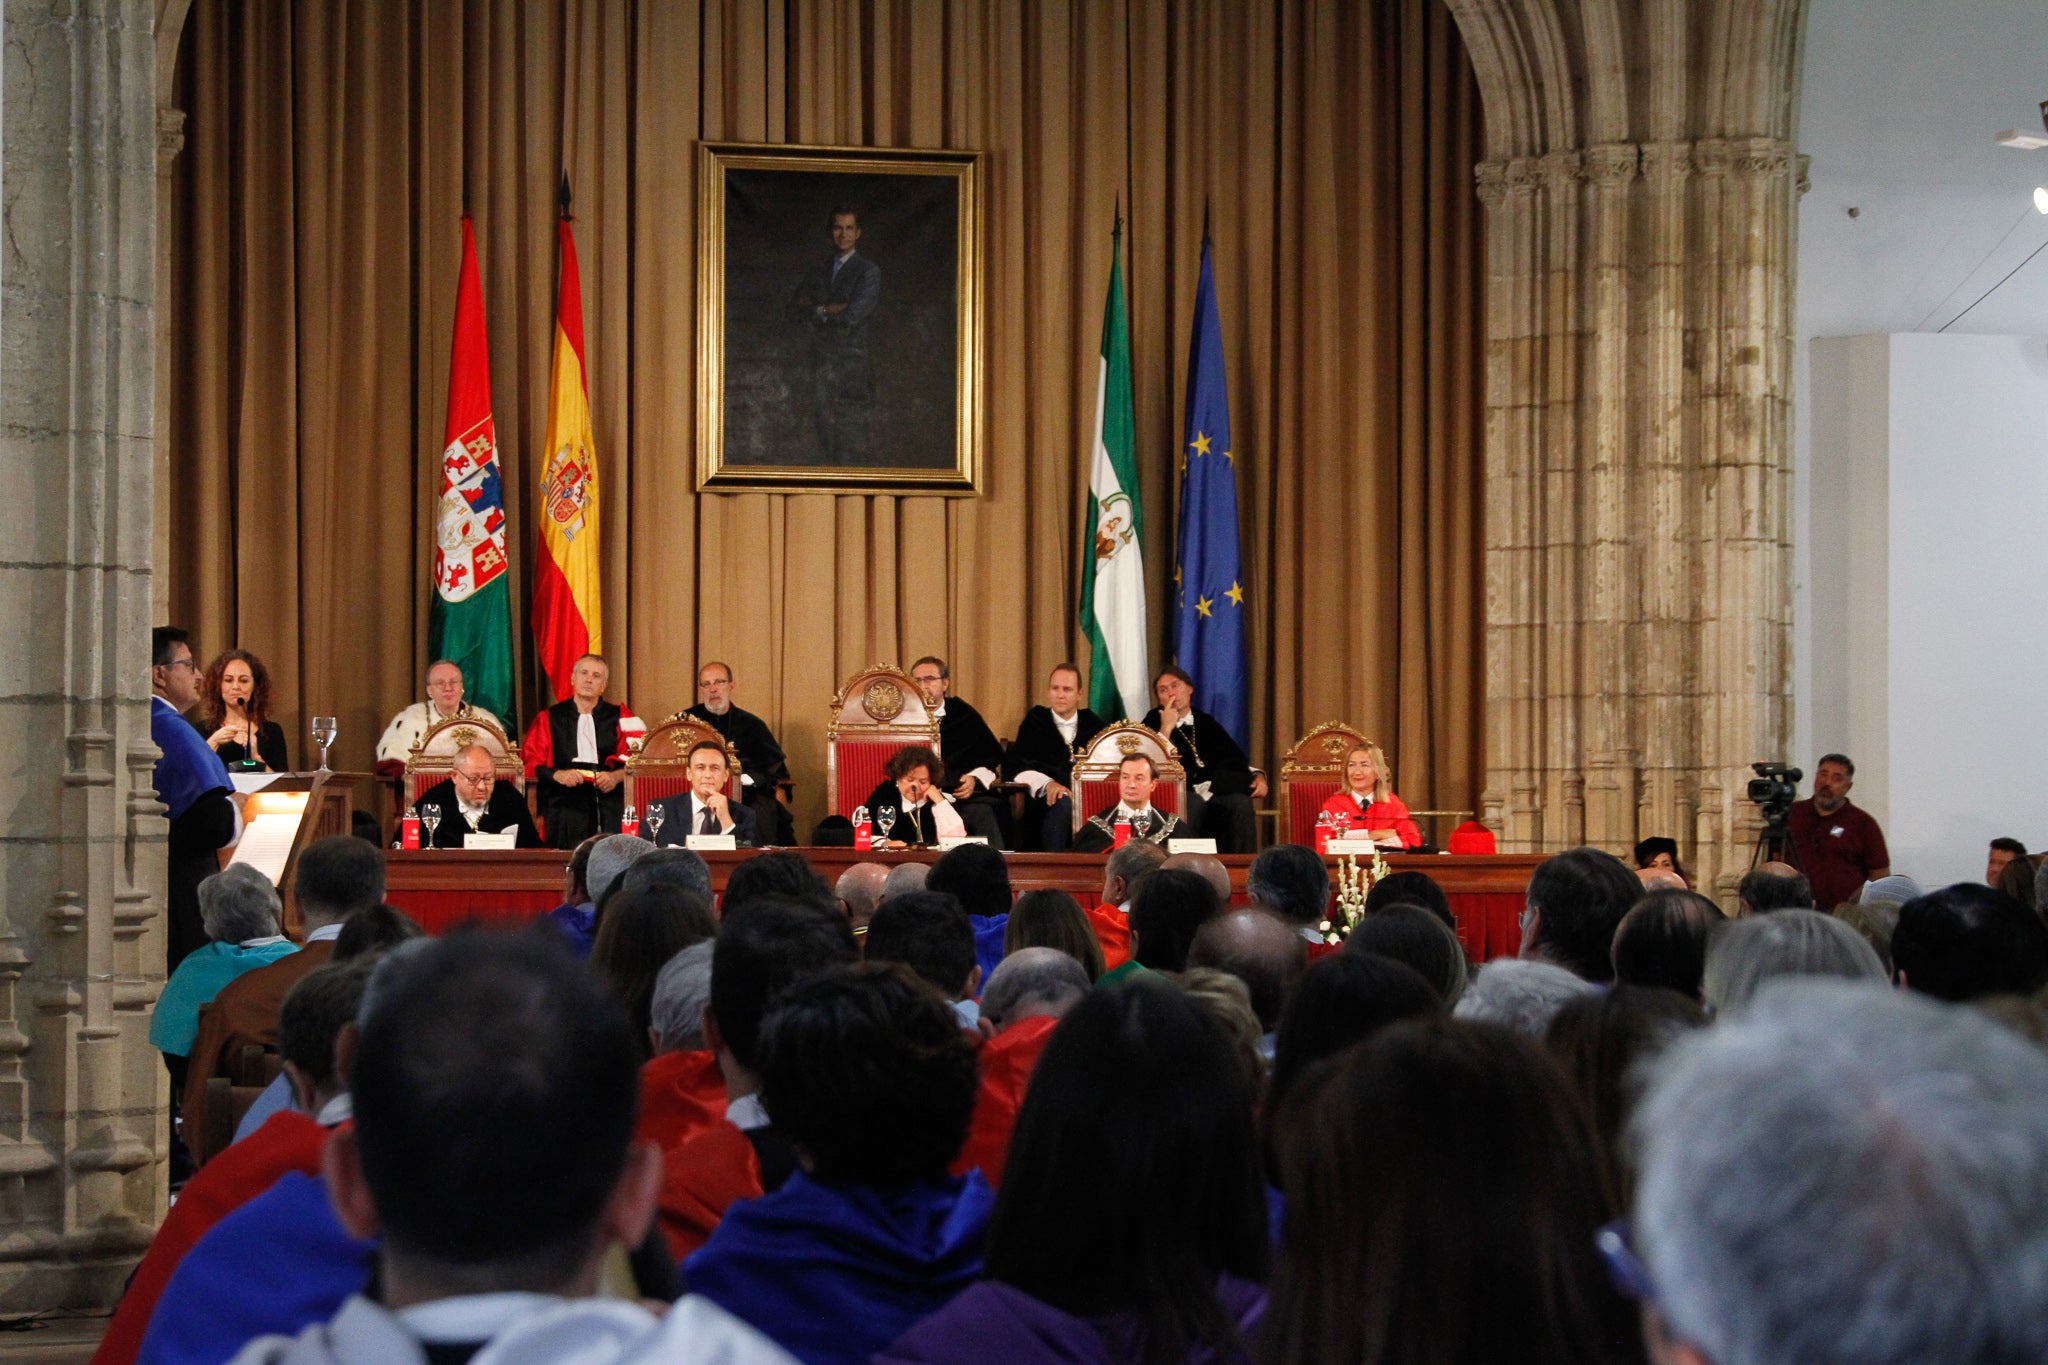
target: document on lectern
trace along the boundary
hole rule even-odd
[[[247,820],[242,837],[235,847],[230,862],[250,865],[260,871],[275,885],[280,886],[304,813],[269,812],[257,814]]]

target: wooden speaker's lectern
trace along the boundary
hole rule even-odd
[[[223,865],[234,862],[248,863],[264,873],[280,890],[284,906],[286,932],[295,939],[300,935],[300,918],[293,889],[296,861],[304,846],[315,839],[352,832],[353,787],[370,779],[369,774],[329,772],[279,774],[242,798],[243,834],[236,843],[223,850]]]

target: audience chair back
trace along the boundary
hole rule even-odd
[[[643,814],[651,803],[689,790],[691,785],[687,771],[687,756],[692,747],[706,739],[723,745],[730,773],[725,795],[734,803],[744,799],[738,751],[706,722],[685,712],[678,712],[648,731],[639,751],[628,760],[625,770],[624,802],[637,807]]]
[[[1283,842],[1316,848],[1315,832],[1317,816],[1329,798],[1344,789],[1345,758],[1355,747],[1372,744],[1360,729],[1338,722],[1326,722],[1308,731],[1282,757],[1279,786],[1279,825]]]
[[[892,756],[905,745],[920,745],[939,751],[939,725],[916,682],[903,670],[892,665],[874,665],[851,676],[830,702],[826,734],[828,814],[848,817],[884,779],[884,768]]]
[[[516,743],[491,721],[475,717],[458,716],[433,723],[407,757],[404,781],[404,806],[409,808],[425,790],[451,777],[456,755],[473,744],[481,744],[492,754],[499,781],[510,781],[518,791],[525,791],[524,767]]]
[[[1140,754],[1151,757],[1158,771],[1158,781],[1151,803],[1159,811],[1182,817],[1187,811],[1185,771],[1166,738],[1139,722],[1125,720],[1110,725],[1075,746],[1071,786],[1079,797],[1073,804],[1073,829],[1077,834],[1088,818],[1119,801],[1118,767],[1125,759]]]

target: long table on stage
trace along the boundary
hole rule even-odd
[[[568,853],[557,850],[388,850],[386,899],[436,934],[465,921],[506,923],[528,920],[562,903]],[[1385,859],[1393,871],[1418,870],[1430,876],[1447,893],[1465,950],[1475,963],[1517,952],[1520,941],[1519,921],[1529,877],[1542,855],[1395,855]],[[1074,895],[1085,908],[1096,904],[1102,884],[1104,856],[1083,854],[1011,853],[1005,857],[1014,890],[1059,889]],[[855,862],[935,861],[935,851],[863,853],[842,846],[795,849],[830,883]],[[721,892],[734,865],[757,854],[756,850],[705,852],[715,889]],[[1231,875],[1234,903],[1244,904],[1249,855],[1222,858]]]

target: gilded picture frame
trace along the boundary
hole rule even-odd
[[[699,198],[697,486],[700,490],[800,490],[978,495],[983,491],[982,152],[703,142],[698,144]]]

